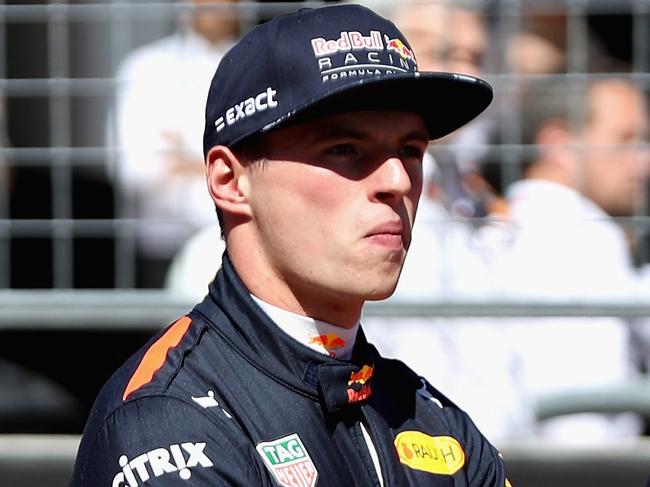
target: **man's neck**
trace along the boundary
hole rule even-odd
[[[292,283],[285,277],[277,274],[264,256],[259,253],[239,249],[250,249],[250,247],[232,245],[228,242],[227,246],[230,259],[240,278],[250,293],[254,295],[263,301],[286,311],[336,325],[345,328],[353,328],[359,322],[364,301],[359,298],[351,298],[327,289],[315,289],[309,286]]]

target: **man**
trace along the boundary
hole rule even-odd
[[[508,188],[506,195],[519,232],[516,250],[522,252],[521,261],[512,266],[511,280],[527,282],[508,283],[508,287],[530,295],[555,289],[557,297],[599,297],[628,296],[637,281],[627,239],[623,231],[613,218],[632,216],[644,204],[646,179],[648,174],[648,149],[642,144],[647,140],[650,125],[645,97],[638,87],[623,78],[609,77],[590,82],[587,86],[576,89],[556,85],[531,88],[524,102],[523,137],[525,144],[538,147],[524,166],[524,178]],[[528,258],[533,255],[547,255],[550,259]],[[557,271],[562,271],[563,278],[559,281]],[[528,276],[519,267],[524,264]]]
[[[411,250],[404,269],[407,278],[401,280],[394,297],[407,300],[431,299],[439,293],[449,291],[455,293],[476,288],[478,268],[475,264],[477,253],[473,251],[472,235],[474,228],[451,212],[461,207],[468,208],[468,200],[477,200],[469,205],[486,206],[487,192],[465,187],[470,177],[476,180],[477,174],[472,165],[477,146],[484,137],[485,124],[473,123],[454,133],[453,139],[445,138],[445,142],[455,144],[453,152],[439,145],[428,148],[434,155],[425,155],[423,193],[415,231],[421,234]],[[483,71],[481,66],[487,47],[487,31],[479,10],[451,2],[431,4],[391,4],[369,0],[364,3],[368,6],[377,5],[379,11],[392,20],[408,38],[413,51],[418,53],[418,68],[423,71],[444,71],[478,76]],[[176,296],[193,300],[204,295],[207,285],[213,278],[215,269],[220,265],[220,253],[215,252],[215,246],[220,245],[217,224],[211,224],[192,236],[175,255],[167,273],[165,287]],[[383,336],[389,343],[396,343],[390,333]]]
[[[510,206],[515,237],[497,266],[504,292],[516,298],[539,299],[567,302],[629,301],[648,294],[649,283],[643,284],[633,264],[628,239],[614,217],[631,216],[642,205],[648,169],[647,139],[649,128],[648,113],[643,93],[631,82],[622,78],[604,77],[572,89],[566,85],[546,84],[530,90],[524,103],[523,143],[535,148],[524,167],[524,178],[509,187],[506,194]],[[510,337],[521,358],[519,372],[532,400],[537,401],[551,394],[589,390],[630,380],[635,374],[628,326],[622,319],[605,317],[519,320]],[[540,425],[542,433],[557,440],[588,443],[640,433],[640,425],[632,417],[585,414],[555,418]]]
[[[364,301],[386,298],[394,290],[406,252],[422,183],[421,162],[428,140],[448,134],[480,113],[491,101],[490,86],[473,77],[418,72],[413,52],[396,26],[362,7],[344,4],[276,18],[249,33],[223,59],[212,82],[207,103],[204,143],[209,191],[216,206],[227,244],[222,266],[205,300],[164,332],[118,371],[101,393],[84,434],[71,485],[181,485],[190,478],[193,485],[337,486],[352,485],[506,485],[502,459],[461,410],[403,364],[381,358],[358,327]]]
[[[121,63],[116,76],[121,82],[117,91],[115,112],[109,123],[109,136],[120,151],[115,165],[122,189],[132,202],[134,215],[141,220],[136,233],[137,245],[136,286],[153,288],[162,286],[169,262],[192,233],[214,219],[209,197],[205,190],[204,171],[200,139],[203,129],[202,116],[205,106],[205,96],[216,65],[239,36],[240,23],[235,0],[186,0],[188,12],[181,29],[169,36],[133,50]]]
[[[405,5],[394,5],[391,17],[403,32],[407,33],[412,47],[418,54],[418,64],[420,69],[428,71],[442,71],[462,73],[477,76],[481,74],[483,61],[488,45],[488,39],[485,25],[479,10],[471,7],[468,3],[459,3],[451,1],[440,1],[442,2]]]

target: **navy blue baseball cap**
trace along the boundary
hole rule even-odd
[[[425,122],[432,140],[447,135],[476,117],[490,104],[493,94],[489,84],[476,77],[452,73],[418,71],[416,58],[406,38],[393,23],[362,6],[347,4],[313,9],[302,9],[296,13],[276,17],[250,31],[223,58],[212,80],[207,100],[204,139],[204,155],[215,145],[233,147],[250,137],[296,122],[330,114],[362,110],[400,110],[418,113]]]

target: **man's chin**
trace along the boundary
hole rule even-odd
[[[396,288],[396,284],[389,288],[375,289],[366,296],[366,301],[379,301],[384,300],[392,296]]]

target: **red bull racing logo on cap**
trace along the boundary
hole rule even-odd
[[[334,40],[327,40],[323,38],[315,38],[310,41],[315,55],[319,57],[327,55],[331,55],[340,52],[347,52],[353,50],[383,50],[384,47],[380,31],[371,31],[369,36],[363,36],[360,32],[352,31],[347,32],[341,32],[340,37]]]
[[[348,398],[348,402],[351,403],[362,401],[368,398],[372,392],[370,384],[370,381],[373,375],[373,366],[364,365],[361,370],[352,373],[348,382],[347,392]]]
[[[311,39],[311,47],[315,56],[322,82],[340,81],[345,79],[374,77],[396,73],[417,72],[417,65],[413,51],[399,38],[394,38],[373,29],[368,35],[357,31],[342,31],[337,39],[329,39],[318,37]]]
[[[398,53],[402,59],[408,59],[415,62],[415,58],[412,50],[408,48],[408,47],[401,39],[397,38],[395,39],[391,39],[387,41],[387,51],[394,51]]]

